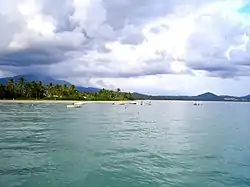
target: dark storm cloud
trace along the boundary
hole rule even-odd
[[[26,50],[23,50],[15,52],[9,52],[0,55],[0,64],[3,65],[19,66],[23,66],[39,64],[49,64],[58,62],[63,59],[61,55],[53,55],[49,52],[44,50],[39,50],[30,49]]]
[[[237,66],[233,66],[228,64],[229,65],[225,64],[213,63],[202,62],[204,63],[199,63],[193,64],[189,66],[192,70],[197,70],[206,72],[208,75],[221,77],[224,78],[234,77],[238,71],[238,70]]]
[[[60,62],[66,58],[65,52],[61,49],[55,48],[26,48],[28,49],[17,50],[13,50],[2,52],[0,52],[0,65],[17,66],[26,66],[44,64],[42,65],[47,65]]]
[[[218,77],[223,78],[233,78],[239,76],[248,76],[250,75],[250,71],[246,67],[246,66],[250,66],[250,56],[245,53],[244,51],[244,55],[243,55],[237,59],[233,60],[227,59],[224,55],[224,57],[219,53],[215,53],[213,57],[210,53],[209,55],[207,54],[203,55],[203,58],[198,61],[195,60],[191,61],[187,61],[186,65],[191,69],[194,70],[198,70],[206,72],[208,76]]]
[[[194,8],[209,2],[206,0],[188,0],[190,1],[182,0],[119,0],[121,1],[113,0],[103,0],[103,5],[107,12],[107,18],[106,22],[112,26],[116,31],[122,28],[126,25],[141,25],[146,23],[158,17],[161,17],[167,14],[170,14],[174,12],[178,6],[182,5],[192,5]]]
[[[226,79],[229,78],[243,77],[247,77],[250,76],[250,68],[248,67],[239,66],[239,67],[232,68],[230,69],[231,68],[226,69],[226,68],[220,70],[214,71],[207,71],[207,76],[214,77],[218,77]]]
[[[246,65],[242,62],[236,61],[232,61],[224,59],[217,59],[215,58],[210,61],[197,62],[189,63],[189,65],[188,67],[193,70],[197,70],[205,72],[207,76],[225,78],[233,78],[243,76],[250,76],[250,68],[247,62],[245,63],[248,65]]]
[[[118,30],[122,28],[126,25],[132,24],[133,25],[139,25],[149,21],[154,18],[162,16],[167,13],[171,13],[174,9],[175,5],[184,1],[178,0],[173,1],[167,0],[153,0],[155,1],[149,0],[124,0],[120,1],[114,0],[103,0],[103,4],[105,8],[107,11],[107,20],[106,22],[112,26],[115,30]]]

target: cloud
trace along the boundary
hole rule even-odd
[[[74,13],[75,12],[75,8],[73,7],[72,0],[52,0],[54,1],[46,0],[42,0],[43,2],[42,11],[44,14],[52,16],[56,21],[55,27],[56,27],[55,33],[56,32],[57,32],[74,31],[78,25],[79,24],[75,21],[71,19],[71,17]]]
[[[132,79],[140,79],[153,76],[176,77],[176,81],[180,77],[190,76],[196,78],[202,75],[203,79],[212,78],[231,79],[236,80],[237,78],[250,76],[250,51],[249,44],[250,30],[249,15],[247,9],[247,1],[241,0],[237,1],[233,0],[224,1],[193,0],[188,1],[182,0],[171,1],[167,0],[139,0],[135,1],[129,0],[42,0],[12,0],[6,1],[0,0],[0,23],[1,27],[0,48],[0,69],[7,68],[9,72],[17,73],[17,70],[21,72],[31,72],[39,70],[46,74],[59,77],[64,77],[73,81],[82,77],[84,84],[91,84],[91,79],[106,79],[113,83],[99,81],[99,85],[115,85],[117,79],[123,79],[128,81]]]

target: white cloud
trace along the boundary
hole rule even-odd
[[[1,27],[0,48],[0,65],[9,66],[18,66],[24,71],[36,70],[37,65],[45,70],[44,72],[54,76],[66,78],[78,84],[112,87],[119,87],[123,89],[155,93],[179,93],[188,94],[206,91],[223,92],[230,92],[229,88],[233,85],[240,91],[234,90],[231,94],[238,94],[250,91],[241,85],[250,75],[249,37],[250,31],[249,15],[238,10],[245,6],[246,1],[242,0],[214,1],[202,0],[198,1],[194,0],[189,1],[179,0],[174,2],[165,0],[147,1],[133,1],[125,0],[121,1],[105,0],[64,0],[60,1],[38,0],[12,0],[6,1],[0,0],[0,23]]]

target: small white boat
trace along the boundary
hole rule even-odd
[[[73,103],[73,105],[83,105],[85,103],[83,102],[77,102]]]
[[[68,105],[65,107],[70,108],[81,108],[81,105],[77,105],[73,104],[72,105]]]
[[[112,105],[126,105],[126,103],[124,102],[116,102],[112,103]]]
[[[136,106],[137,102],[131,102],[128,104],[135,104]]]

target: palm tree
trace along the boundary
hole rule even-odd
[[[14,98],[15,96],[15,88],[14,79],[13,78],[9,78],[8,81],[7,85],[7,89],[9,93],[10,98]]]
[[[71,96],[76,95],[77,91],[74,85],[71,85],[69,89],[70,96],[71,95],[73,95]]]
[[[53,89],[53,83],[50,83],[47,85],[46,96],[50,98],[53,97],[54,90]]]
[[[21,96],[21,98],[24,94],[24,78],[22,77],[20,77],[18,81],[17,89],[18,89],[19,96]]]
[[[36,86],[37,88],[37,95],[39,99],[43,98],[45,95],[45,89],[41,81],[39,81]]]
[[[24,85],[24,97],[29,98],[31,98],[31,94],[32,86],[30,82],[26,82]]]
[[[62,94],[65,98],[66,97],[69,95],[69,90],[67,85],[65,83],[62,88]]]
[[[5,86],[1,84],[0,85],[0,97],[1,99],[5,98],[5,97],[6,93],[5,95],[6,91]]]
[[[7,86],[9,89],[13,89],[14,87],[14,79],[13,78],[9,78],[8,81]]]
[[[133,99],[133,97],[131,93],[122,92],[119,88],[115,91],[108,90],[104,89],[102,89],[98,92],[92,93],[81,93],[77,91],[75,86],[73,85],[72,84],[69,88],[67,85],[54,85],[51,83],[45,87],[41,81],[39,82],[31,81],[33,82],[24,82],[23,76],[22,78],[21,76],[15,87],[14,79],[10,78],[6,86],[0,84],[0,98],[16,98],[14,97],[30,98],[28,99],[34,98],[41,99],[45,97],[49,98],[74,99],[86,99],[86,96],[88,99],[95,100],[122,100]]]
[[[32,98],[36,98],[37,97],[36,90],[36,82],[34,81],[33,80],[30,84],[30,95]]]
[[[75,91],[76,91],[75,85],[71,85],[70,88],[70,90],[74,92]]]

